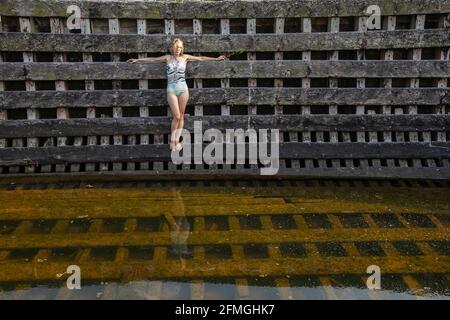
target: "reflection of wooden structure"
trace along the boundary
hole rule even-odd
[[[294,292],[298,279],[305,276],[317,279],[316,284],[327,298],[343,297],[332,288],[340,285],[336,277],[348,275],[360,280],[353,285],[364,286],[367,265],[379,265],[383,274],[398,277],[405,287],[420,295],[424,286],[420,281],[421,275],[438,274],[448,284],[450,275],[448,186],[431,184],[421,193],[414,182],[400,183],[395,187],[386,182],[377,184],[352,182],[353,187],[342,181],[338,187],[332,182],[305,181],[288,183],[269,182],[267,187],[254,188],[243,185],[204,188],[187,183],[176,188],[178,196],[173,199],[173,192],[162,186],[155,188],[106,188],[54,189],[59,185],[18,184],[15,191],[0,190],[0,200],[3,206],[0,218],[0,289],[5,285],[28,288],[36,284],[52,282],[59,286],[64,285],[64,278],[58,279],[56,275],[63,272],[71,264],[80,265],[84,282],[107,281],[108,285],[101,290],[104,298],[116,298],[128,285],[141,286],[149,298],[161,298],[166,281],[180,281],[190,285],[190,298],[208,297],[208,284],[215,281],[234,284],[237,298],[251,297],[252,279],[257,278],[277,288],[278,296],[284,299],[299,298]],[[178,211],[183,212],[190,224],[190,234],[186,241],[192,255],[181,258],[170,250],[173,243],[168,221],[163,214],[169,212],[176,218]],[[76,293],[60,288],[59,299]],[[370,292],[372,298],[384,296],[386,292]]]
[[[450,130],[448,77],[449,71],[449,0],[376,0],[272,1],[268,7],[266,2],[242,1],[228,3],[193,1],[174,2],[71,1],[80,7],[82,17],[80,34],[68,32],[66,22],[67,2],[52,0],[3,0],[0,10],[0,175],[22,174],[97,175],[101,173],[145,175],[149,177],[180,177],[257,176],[259,171],[255,164],[208,166],[204,164],[176,166],[171,162],[167,145],[170,121],[165,96],[165,70],[162,64],[125,64],[127,58],[160,55],[174,36],[182,38],[189,53],[215,55],[223,52],[232,54],[230,61],[193,63],[187,67],[191,97],[186,125],[191,130],[194,120],[203,120],[203,129],[264,128],[281,130],[279,177],[390,177],[450,179],[449,134]],[[367,31],[365,25],[368,5],[380,5],[383,30]]]

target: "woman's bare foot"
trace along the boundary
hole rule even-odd
[[[176,141],[170,141],[170,150],[173,151],[176,147]]]

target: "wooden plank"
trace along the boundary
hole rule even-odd
[[[330,115],[274,115],[270,117],[262,115],[251,115],[227,116],[187,117],[185,121],[185,129],[193,131],[195,121],[202,121],[202,130],[213,128],[221,130],[233,128],[257,129],[271,128],[293,133],[315,131],[357,131],[379,131],[402,132],[409,131],[416,134],[420,131],[450,131],[450,115],[418,114],[378,115],[373,114],[363,115],[342,115],[334,113]],[[113,118],[63,119],[10,120],[0,123],[0,138],[31,137],[76,136],[125,135],[142,134],[161,134],[166,133],[171,121],[168,117],[129,117],[125,118]],[[298,142],[297,136],[292,136],[291,142]],[[338,143],[337,138],[330,142]],[[411,142],[418,142],[417,138]],[[371,142],[377,142],[373,138]]]
[[[285,105],[296,105],[300,101],[306,105],[340,104],[345,105],[403,105],[408,104],[427,105],[450,104],[450,98],[449,89],[437,88],[426,88],[416,89],[406,88],[386,89],[370,88],[365,90],[340,88],[336,89],[328,88],[321,89],[315,88],[310,89],[288,88],[207,88],[190,90],[190,99],[193,104],[221,104],[252,105],[263,105],[279,103]],[[37,108],[74,107],[126,107],[147,106],[152,105],[156,106],[165,105],[165,90],[159,89],[152,89],[146,91],[130,90],[63,91],[65,92],[39,91],[32,92],[8,91],[0,92],[0,108],[8,109],[29,108],[33,106]]]
[[[219,188],[213,189],[218,193],[216,197],[212,197],[206,192],[201,192],[202,196],[189,189],[183,190],[183,200],[186,207],[185,214],[191,217],[199,216],[203,217],[216,215],[229,217],[230,230],[239,230],[238,216],[251,214],[256,215],[294,215],[294,220],[299,214],[320,212],[337,213],[343,212],[354,213],[369,213],[380,212],[405,213],[405,207],[401,205],[397,206],[392,206],[389,195],[394,192],[396,196],[406,200],[402,203],[414,203],[413,211],[422,214],[448,213],[447,189],[443,188],[430,188],[428,193],[411,193],[411,189],[389,187],[384,185],[385,190],[382,194],[382,199],[376,202],[371,201],[372,197],[362,194],[359,202],[352,201],[350,190],[344,186],[334,189],[341,200],[329,199],[315,199],[322,189],[313,187],[296,189],[291,186],[286,190],[293,203],[286,203],[280,198],[253,198],[247,194],[246,196],[227,195]],[[79,219],[86,215],[92,218],[109,218],[158,217],[162,214],[167,212],[167,203],[172,200],[171,194],[157,188],[152,188],[131,194],[130,190],[105,188],[81,188],[66,190],[14,190],[16,197],[11,197],[11,191],[3,190],[0,194],[2,205],[1,220],[16,221],[19,214],[25,219],[33,220],[44,219]],[[270,189],[259,188],[258,193],[264,195],[270,194]],[[241,193],[255,192],[255,188],[247,189]],[[66,182],[64,177],[56,177],[58,181]],[[229,216],[230,212],[234,214],[233,220]],[[17,179],[16,183],[24,183]],[[369,222],[370,215],[365,220]],[[149,197],[149,190],[153,196]],[[21,201],[25,197],[27,201]],[[236,227],[232,221],[236,221]],[[298,226],[302,228],[301,222]]]
[[[0,165],[23,165],[79,163],[113,161],[117,162],[130,160],[137,161],[163,160],[171,162],[170,152],[165,145],[108,145],[79,147],[75,146],[32,148],[0,148]],[[410,143],[362,143],[358,142],[352,143],[303,143],[288,142],[279,144],[279,159],[312,159],[316,158],[327,159],[345,158],[350,159],[359,159],[376,158],[380,159],[391,158],[405,159],[412,158],[447,158],[450,147],[450,142],[434,142],[428,143],[424,142]]]
[[[450,62],[443,60],[441,61],[410,61],[390,60],[370,61],[366,60],[356,61],[288,60],[266,61],[268,60],[243,61],[229,60],[218,63],[214,61],[194,62],[187,63],[186,79],[193,78],[211,79],[216,78],[291,78],[296,77],[321,78],[325,77],[342,78],[389,78],[446,77],[450,71]],[[124,62],[89,62],[83,63],[71,62],[39,63],[5,62],[0,65],[0,80],[7,81],[19,81],[31,80],[35,81],[48,80],[103,80],[107,78],[113,80],[153,79],[165,79],[166,74],[162,62],[128,64]]]
[[[264,274],[268,276],[299,275],[315,274],[319,275],[342,274],[359,274],[367,265],[376,264],[386,273],[449,273],[449,258],[444,256],[437,261],[432,257],[421,256],[419,257],[404,257],[400,260],[396,257],[334,257],[290,258],[284,258],[280,260],[254,259],[242,260],[238,263],[234,260],[221,260],[210,262],[210,268],[205,270],[203,261],[186,261],[186,269],[180,269],[178,261],[170,261],[154,264],[154,268],[146,268],[149,262],[137,264],[143,271],[143,277],[148,279],[191,278],[220,276],[237,277],[257,276]],[[55,275],[67,267],[66,263],[58,262],[50,262],[36,265],[28,263],[12,262],[0,262],[2,269],[0,276],[0,281],[25,281],[34,280],[38,281],[55,280]],[[83,280],[100,279],[121,279],[121,270],[115,262],[79,262],[80,267],[83,272]],[[297,267],[301,264],[302,268]]]
[[[81,9],[81,15],[93,18],[108,18],[113,17],[137,19],[163,19],[168,16],[175,16],[179,19],[210,18],[245,18],[249,16],[262,17],[272,17],[276,16],[291,17],[320,17],[343,16],[363,16],[368,6],[373,5],[379,5],[383,10],[383,15],[428,14],[437,14],[450,11],[450,2],[446,0],[431,0],[424,2],[420,0],[398,1],[393,6],[391,0],[341,0],[337,1],[331,0],[325,0],[318,2],[295,0],[289,1],[269,0],[269,4],[256,5],[251,1],[240,1],[236,3],[231,2],[225,6],[220,2],[210,2],[206,3],[193,1],[173,3],[169,6],[163,1],[134,3],[124,0],[117,0],[105,2],[101,1],[91,1],[75,0],[70,3],[78,5]],[[13,16],[34,16],[38,17],[59,16],[65,16],[67,7],[64,2],[49,0],[4,0],[0,10],[0,15]]]
[[[233,244],[233,258],[240,259],[244,257],[241,245],[254,243],[257,238],[259,244],[302,242],[307,242],[313,239],[315,243],[334,241],[344,238],[346,242],[369,241],[413,241],[448,240],[448,229],[434,230],[429,230],[422,228],[414,228],[413,231],[401,228],[367,230],[363,233],[359,230],[345,228],[337,229],[270,230],[210,231],[193,231],[185,243],[189,245],[200,246],[210,244]],[[150,245],[161,247],[172,245],[170,233],[154,232],[146,234],[140,233],[102,233],[89,231],[89,233],[73,234],[68,239],[66,234],[23,234],[19,237],[8,235],[0,235],[0,249],[9,250],[16,248],[35,248],[38,243],[41,248],[86,247],[119,246],[124,243],[130,246],[143,246]],[[279,249],[274,244],[270,250],[274,258],[280,257]],[[356,252],[353,247],[352,254]]]
[[[336,178],[345,179],[356,178],[377,179],[381,178],[398,179],[422,179],[440,180],[444,181],[450,179],[450,171],[447,159],[442,159],[448,166],[440,167],[403,168],[397,167],[388,167],[376,168],[372,167],[364,168],[355,167],[327,168],[280,168],[277,174],[272,176],[261,176],[259,171],[248,169],[240,170],[236,169],[228,170],[224,169],[215,171],[205,169],[185,171],[177,171],[177,177],[180,181],[197,180],[212,180],[247,179],[249,178],[258,180],[270,178],[283,179],[314,178]],[[148,170],[146,171],[127,172],[127,171],[117,173],[103,172],[63,173],[33,174],[24,175],[11,173],[0,175],[0,181],[4,182],[9,181],[27,181],[31,178],[35,181],[45,182],[58,180],[59,181],[69,182],[90,181],[94,178],[98,181],[122,181],[125,179],[132,179],[136,181],[166,181],[173,180],[173,173],[167,172],[156,172]],[[393,159],[387,159],[388,162]],[[349,162],[353,161],[346,159]]]
[[[230,41],[223,41],[223,36],[210,34],[199,35],[183,35],[185,45],[189,47],[191,52],[229,52],[243,50],[249,52],[272,51],[275,46],[282,51],[325,50],[351,50],[387,48],[391,49],[400,48],[423,48],[449,46],[450,42],[447,35],[447,31],[442,29],[380,31],[371,33],[357,32],[333,33],[288,33],[280,35],[272,34],[250,34],[228,35]],[[17,33],[0,33],[0,51],[21,51],[26,52],[49,51],[68,52],[72,51],[87,52],[166,52],[166,35],[123,35],[93,34],[88,37],[78,34],[63,35],[36,33],[29,34]]]

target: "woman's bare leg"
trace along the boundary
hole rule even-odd
[[[184,125],[184,116],[188,100],[189,100],[189,92],[184,92],[178,96],[178,102],[180,114],[180,121],[178,122],[177,133],[176,138],[176,140],[178,143],[181,135],[181,130],[183,129]]]
[[[172,150],[175,146],[177,140],[176,137],[176,129],[178,128],[181,117],[177,96],[173,94],[168,94],[167,96],[167,100],[169,104],[173,117],[171,125],[171,134],[170,149]]]

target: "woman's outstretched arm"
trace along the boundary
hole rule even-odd
[[[204,56],[194,56],[187,54],[185,54],[183,55],[187,57],[187,61],[218,61],[227,59],[228,58],[224,55],[220,55],[219,57],[215,58]]]
[[[131,59],[127,60],[128,63],[145,62],[163,62],[167,61],[167,55],[163,55],[165,56],[156,57],[152,57],[136,59]]]

